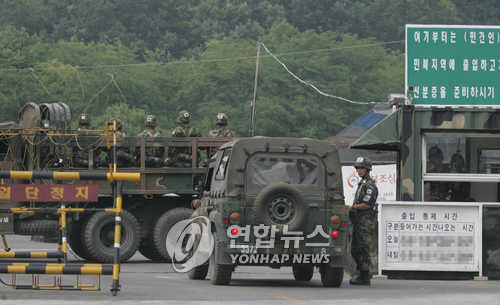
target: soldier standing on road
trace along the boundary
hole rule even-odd
[[[163,148],[157,147],[146,147],[145,153],[146,163],[146,167],[161,167],[163,164]],[[145,122],[146,129],[137,135],[143,137],[149,137],[153,138],[160,137],[160,132],[155,130],[157,124],[156,115],[147,115]],[[140,158],[140,154],[140,153],[136,155]]]
[[[218,113],[216,119],[216,129],[210,131],[209,134],[210,137],[235,137],[235,132],[227,128],[228,122],[228,118],[226,114],[224,113]]]
[[[169,157],[165,162],[167,166],[182,167],[191,167],[192,153],[190,147],[179,147],[175,148],[171,148],[169,152]],[[178,113],[177,121],[179,124],[172,132],[172,137],[200,137],[201,135],[197,129],[189,126],[191,115],[188,111],[183,110]]]
[[[378,189],[374,181],[370,176],[370,172],[372,168],[372,162],[368,158],[358,157],[354,165],[361,180],[358,184],[353,204],[350,210],[350,218],[353,225],[353,234],[351,250],[352,255],[357,264],[357,268],[360,274],[350,280],[350,284],[355,285],[370,285],[370,244],[372,244],[372,239],[376,237],[377,227],[376,204],[378,193]]]

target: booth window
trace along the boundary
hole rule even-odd
[[[449,134],[433,134],[424,135],[424,174],[454,173],[463,174],[469,173],[472,174],[500,174],[500,134],[495,135],[493,134],[463,134],[459,135]]]
[[[438,133],[426,133],[424,139],[422,164],[423,174],[423,199],[427,201],[457,201],[496,202],[500,201],[500,134],[491,134],[464,133],[460,134]]]
[[[439,201],[462,202],[497,202],[499,198],[499,191],[498,182],[470,182],[448,181],[424,181],[424,201]]]
[[[482,149],[480,152],[479,165],[480,171],[481,173],[492,174],[500,174],[500,149]]]

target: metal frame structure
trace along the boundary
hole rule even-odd
[[[67,208],[63,202],[60,208],[0,208],[0,213],[21,214],[58,214],[61,233],[61,239],[58,247],[58,251],[54,252],[35,251],[31,252],[14,252],[9,248],[4,235],[2,235],[5,251],[0,253],[0,258],[53,258],[62,259],[64,263],[32,263],[28,262],[10,263],[0,263],[0,273],[12,273],[12,279],[11,286],[17,289],[58,290],[100,290],[99,275],[112,275],[112,286],[110,290],[115,297],[120,289],[119,279],[120,267],[121,219],[123,201],[122,194],[122,181],[140,181],[140,173],[133,173],[117,172],[117,158],[116,149],[117,145],[116,128],[116,121],[113,121],[113,135],[112,150],[113,160],[109,172],[103,173],[68,172],[48,171],[0,171],[0,178],[30,180],[40,178],[58,180],[78,180],[82,179],[101,180],[107,180],[112,182],[113,198],[113,208]],[[115,213],[114,247],[115,251],[112,264],[67,264],[67,213],[74,213],[97,212],[97,211]],[[16,274],[32,274],[32,285],[16,285]],[[71,274],[78,275],[76,286],[62,285],[62,278],[63,274]],[[50,274],[55,275],[53,285],[40,285],[38,274]],[[97,275],[95,284],[81,284],[80,275]]]

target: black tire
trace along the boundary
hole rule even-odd
[[[112,263],[115,251],[114,244],[114,236],[115,214],[107,212],[97,212],[90,217],[83,231],[84,240],[84,244],[87,249],[92,260],[103,263]],[[139,247],[140,237],[140,226],[134,215],[124,210],[122,213],[122,217],[120,253],[120,261],[124,262],[133,256]]]
[[[141,254],[148,259],[155,261],[162,261],[163,259],[161,255],[156,250],[153,239],[153,230],[156,223],[159,217],[156,217],[149,222],[149,223],[140,218],[140,215],[134,215],[140,220],[141,226],[141,241],[138,249]]]
[[[210,280],[213,285],[227,285],[230,283],[232,276],[232,271],[233,269],[231,265],[225,265],[217,264],[215,258],[218,251],[216,239],[216,234],[214,231],[213,235],[214,241],[214,250],[210,258],[209,266]]]
[[[326,264],[320,266],[321,281],[324,287],[335,287],[337,288],[341,286],[343,280],[344,270],[342,267],[331,267]]]
[[[303,264],[299,265],[296,264],[292,265],[293,274],[296,281],[306,282],[311,280],[313,276],[314,272],[314,265],[308,264]]]
[[[166,246],[166,238],[169,231],[175,224],[182,220],[190,219],[193,211],[191,209],[183,208],[175,208],[166,212],[159,218],[154,227],[153,234],[153,244],[155,249],[160,255],[162,259],[168,262],[172,261],[168,253]]]
[[[288,225],[288,230],[293,231],[302,229],[303,224],[306,218],[306,211],[303,197],[297,189],[288,184],[281,183],[268,186],[262,189],[255,199],[255,202],[257,223],[269,226],[275,225],[280,231],[283,229],[284,225]]]
[[[189,279],[194,280],[204,280],[206,277],[209,271],[209,265],[202,265],[193,268],[187,272],[188,276]]]
[[[145,257],[153,261],[161,261],[165,260],[158,251],[157,251],[153,241],[152,236],[148,236],[141,241],[138,251]],[[152,235],[152,231],[151,234]]]
[[[194,280],[204,280],[206,277],[208,273],[209,269],[209,263],[205,263],[207,264],[197,266],[193,268],[187,272],[188,276],[189,279]],[[193,245],[190,250],[189,257],[191,258],[195,250],[199,247],[200,243],[200,237],[196,237]],[[199,216],[199,214],[196,210],[191,216],[191,218],[194,218]]]
[[[34,235],[53,236],[58,234],[59,228],[59,222],[56,220],[50,220],[46,219],[42,220],[33,219],[27,220],[23,220],[19,219],[14,221],[14,230],[15,234],[20,235]]]
[[[83,242],[83,229],[88,221],[88,217],[83,216],[77,221],[73,221],[68,231],[68,242],[70,246],[72,251],[79,257],[85,260],[90,260],[91,258]]]

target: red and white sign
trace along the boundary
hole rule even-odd
[[[377,201],[391,201],[396,200],[397,170],[396,164],[391,164],[389,165],[375,165],[372,167],[371,176],[376,182],[379,191]],[[352,166],[342,166],[343,186],[345,201],[345,205],[352,205],[357,187],[360,178],[357,174],[356,169]]]
[[[27,202],[31,201],[52,202],[96,202],[98,198],[98,185],[88,184],[90,185],[60,184],[49,185],[31,184],[2,184],[0,187],[0,201],[8,201]]]

